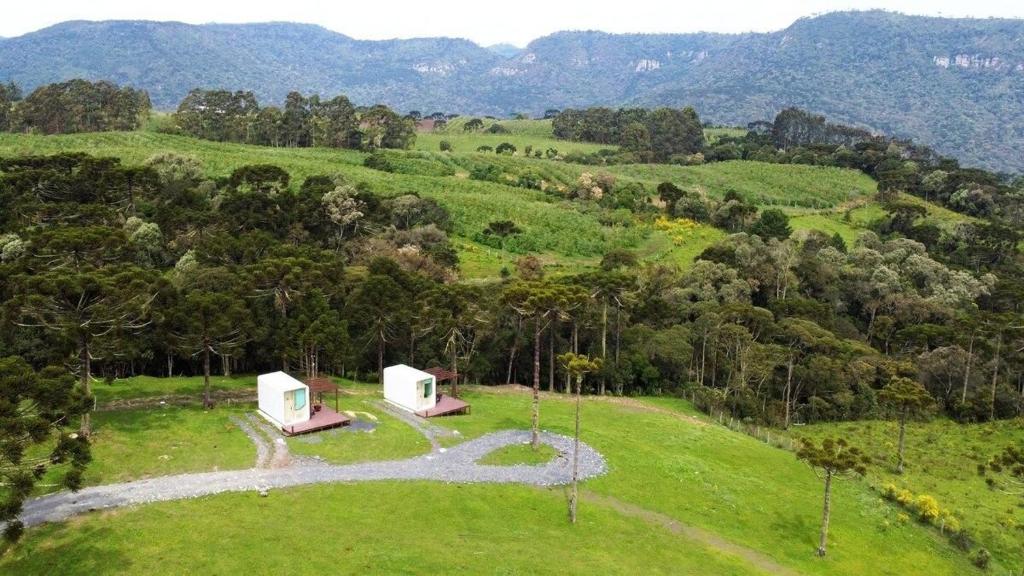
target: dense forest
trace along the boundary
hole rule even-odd
[[[176,128],[191,136],[210,140],[245,143],[270,146],[303,147],[311,146],[371,150],[386,148],[406,149],[411,146],[415,137],[415,125],[412,118],[400,116],[386,106],[380,105],[367,108],[356,108],[343,94],[323,102],[316,94],[307,98],[296,92],[289,93],[282,108],[270,106],[260,107],[252,92],[195,89],[181,102],[174,116]]]
[[[692,107],[681,109],[661,108],[650,111],[638,108],[613,110],[606,108],[591,108],[584,110],[565,110],[553,116],[552,123],[554,136],[564,139],[614,145],[622,148],[627,153],[629,162],[667,162],[686,163],[693,155],[702,151],[704,144],[704,132],[698,115]]]
[[[36,89],[24,98],[19,87],[12,83],[0,87],[0,131],[23,132],[37,132],[45,134],[59,134],[137,129],[149,115],[151,106],[147,92],[127,87],[120,87],[112,83],[103,81],[93,83],[85,80],[78,79],[70,81],[42,86]]]
[[[87,390],[90,376],[250,371],[282,368],[375,376],[387,362],[451,364],[472,382],[537,382],[557,391],[567,383],[554,357],[567,350],[583,351],[607,360],[590,391],[597,393],[686,393],[740,416],[781,424],[871,416],[877,408],[877,394],[892,377],[918,377],[949,415],[972,421],[1016,415],[1021,404],[1021,334],[1014,330],[1021,283],[1015,248],[1019,236],[1001,223],[1013,197],[1008,186],[989,184],[1000,209],[950,232],[921,228],[920,213],[890,197],[887,217],[848,247],[841,238],[812,233],[793,239],[783,212],[758,209],[736,194],[714,201],[665,182],[652,209],[711,223],[735,234],[705,251],[686,272],[658,264],[639,264],[630,252],[607,253],[598,272],[547,279],[533,257],[522,258],[513,277],[487,285],[458,284],[458,260],[447,239],[449,216],[441,205],[413,194],[385,198],[365,185],[324,174],[293,185],[287,172],[269,165],[243,166],[223,180],[207,180],[195,159],[165,153],[138,167],[78,154],[3,160],[0,199],[6,207],[0,223],[5,318],[19,329],[3,332],[1,356],[18,355],[38,366],[71,362]],[[944,173],[943,186],[927,188],[936,200],[957,198],[961,187],[983,186],[983,174],[903,160],[923,182]],[[636,195],[635,185],[585,175],[574,201],[606,210],[622,207],[606,199]],[[840,156],[881,176],[883,198],[891,182],[882,166],[903,152],[866,146],[843,151]],[[495,221],[487,231],[495,237],[517,234],[515,224]],[[638,201],[636,211],[652,211],[651,205]]]

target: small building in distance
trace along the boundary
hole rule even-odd
[[[437,401],[436,384],[436,378],[432,375],[403,364],[386,367],[383,374],[384,397],[386,401],[404,410],[414,413],[427,410],[434,407]]]
[[[272,373],[259,375],[257,379],[258,387],[258,406],[260,414],[280,428],[284,428],[305,422],[310,419],[310,406],[309,389],[307,385],[283,372],[278,371]]]

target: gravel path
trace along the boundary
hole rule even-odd
[[[230,420],[243,431],[256,446],[257,454],[256,462],[254,467],[259,469],[268,467],[272,454],[272,448],[267,442],[264,436],[259,433],[250,425],[251,419],[243,419],[238,416],[231,416]]]
[[[544,465],[491,466],[476,463],[484,455],[509,445],[530,442],[530,432],[514,430],[492,433],[447,449],[410,459],[343,465],[331,465],[307,459],[295,459],[289,467],[185,474],[86,488],[76,493],[62,492],[27,501],[20,519],[28,526],[53,521],[59,521],[84,512],[153,502],[192,498],[227,492],[256,491],[320,483],[395,480],[430,480],[451,483],[513,483],[540,486],[564,485],[571,481],[571,462],[572,438],[542,432],[541,441],[555,448],[560,455]],[[589,446],[581,443],[580,462],[580,478],[585,479],[603,474],[607,470],[604,458]]]

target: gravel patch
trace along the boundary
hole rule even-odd
[[[293,459],[291,465],[279,468],[254,468],[249,470],[183,474],[81,489],[78,493],[61,492],[30,500],[25,504],[21,519],[27,526],[62,520],[84,512],[163,501],[194,498],[228,492],[252,491],[257,493],[271,489],[322,483],[392,480],[430,480],[448,483],[508,483],[541,486],[565,485],[571,482],[572,438],[543,432],[540,439],[562,455],[543,465],[494,466],[477,464],[477,460],[494,450],[531,440],[529,431],[511,430],[488,434],[444,450],[409,459],[342,465],[330,465],[314,459]],[[607,468],[604,458],[588,445],[580,443],[580,480],[604,474]],[[274,439],[275,455],[279,445]]]
[[[264,436],[260,434],[250,425],[249,421],[243,419],[237,416],[231,416],[230,420],[244,432],[256,446],[257,454],[255,469],[264,468],[269,465],[272,455],[273,449]]]

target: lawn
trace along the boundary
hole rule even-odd
[[[204,383],[202,377],[182,377],[162,378],[146,376],[139,376],[123,379],[116,379],[108,383],[101,381],[93,384],[92,391],[99,405],[121,400],[158,397],[163,396],[189,396],[200,399],[204,392]],[[215,392],[225,392],[249,388],[254,394],[257,382],[255,375],[232,376],[234,377],[211,376],[211,389]]]
[[[1019,494],[999,489],[991,490],[977,472],[977,466],[1008,445],[1024,446],[1024,429],[1020,420],[964,425],[944,419],[909,424],[907,429],[906,468],[902,476],[894,473],[897,428],[893,422],[874,421],[809,425],[801,428],[794,434],[815,438],[839,436],[866,450],[875,462],[869,473],[869,481],[879,489],[890,483],[901,489],[908,489],[916,496],[924,494],[933,496],[942,508],[950,511],[979,544],[992,552],[996,565],[1001,564],[1006,571],[1020,572],[1024,559],[1021,549],[1021,532],[1013,527],[1024,525],[1024,515]]]
[[[841,481],[836,485],[830,553],[826,560],[813,557],[820,513],[821,482],[789,453],[704,421],[687,403],[670,399],[587,399],[583,407],[583,439],[606,456],[610,473],[584,483],[580,525],[571,529],[565,522],[565,491],[508,486],[459,486],[414,482],[335,485],[273,491],[268,499],[240,493],[92,515],[35,529],[0,561],[0,569],[22,574],[103,572],[106,565],[141,573],[234,573],[248,571],[275,573],[302,557],[300,573],[331,569],[342,572],[553,573],[757,574],[734,555],[736,546],[754,550],[773,561],[805,574],[974,574],[965,556],[928,528],[895,521],[900,512],[860,481]],[[529,395],[469,387],[464,396],[473,405],[473,414],[435,420],[472,438],[493,430],[529,427]],[[542,428],[564,434],[572,432],[572,404],[567,397],[546,395],[541,406]],[[673,530],[647,516],[668,518],[713,536],[717,553],[678,525]],[[412,540],[418,544],[414,553],[397,543]],[[640,516],[615,513],[631,507],[641,511]],[[282,531],[287,525],[301,525],[302,531]],[[463,551],[452,559],[451,546]]]
[[[477,462],[481,464],[506,466],[523,464],[528,465],[539,465],[548,463],[558,455],[555,449],[547,445],[542,445],[536,450],[528,443],[507,446],[486,455]]]
[[[553,574],[641,574],[744,575],[765,574],[745,563],[684,540],[671,533],[600,507],[588,507],[577,526],[567,524],[564,491],[511,486],[469,486],[416,482],[383,482],[345,485],[326,485],[274,491],[267,498],[260,498],[253,493],[231,494],[101,513],[32,530],[24,541],[0,559],[0,572],[22,575],[137,574],[157,575],[200,574]]]
[[[95,412],[92,416],[93,434],[91,439],[93,460],[86,469],[84,480],[87,485],[99,485],[186,472],[197,472],[248,468],[253,466],[256,456],[255,445],[229,418],[234,415],[243,415],[247,410],[241,407],[222,407],[208,411],[198,407],[180,407],[167,405],[153,408]],[[52,469],[38,487],[40,492],[49,492],[57,489],[57,469]]]
[[[346,411],[355,411],[357,420],[375,424],[375,429],[368,431],[345,428],[289,438],[287,442],[292,454],[303,456],[318,456],[331,463],[344,464],[372,460],[389,460],[407,458],[430,452],[430,444],[421,433],[379,408],[375,401],[365,397],[355,398],[346,397],[341,400],[341,410]]]

